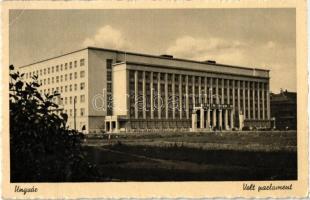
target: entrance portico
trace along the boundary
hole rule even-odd
[[[192,115],[192,126],[191,131],[195,132],[198,131],[211,131],[215,129],[220,130],[230,130],[235,127],[234,126],[234,117],[233,112],[232,105],[222,104],[200,104],[202,105],[198,107],[194,107]]]

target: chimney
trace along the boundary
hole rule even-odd
[[[159,56],[161,57],[168,58],[172,59],[173,57],[173,55],[163,54]]]
[[[209,64],[216,64],[216,61],[214,60],[205,60],[207,61],[203,61]]]

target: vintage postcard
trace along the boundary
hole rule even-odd
[[[184,1],[131,1],[2,1],[2,92],[3,126],[2,137],[2,197],[22,199],[133,198],[220,198],[242,197],[246,198],[263,197],[283,198],[308,197],[308,93],[306,1],[289,0],[273,1]]]

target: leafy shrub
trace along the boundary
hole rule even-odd
[[[94,179],[97,174],[95,167],[86,161],[81,146],[83,135],[75,130],[69,130],[66,124],[68,116],[64,113],[56,114],[55,111],[59,109],[59,106],[53,102],[53,99],[60,95],[57,93],[41,95],[38,90],[39,85],[37,76],[33,76],[30,83],[23,81],[23,74],[14,71],[14,68],[11,64],[10,69],[9,102],[10,100],[10,148],[11,182],[48,182],[71,181],[80,181]]]
[[[249,131],[250,129],[250,127],[246,126],[245,125],[242,129],[242,131]]]

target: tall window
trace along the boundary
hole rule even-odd
[[[85,102],[85,95],[81,95],[80,97],[80,101],[81,103]]]
[[[80,89],[83,90],[84,90],[85,86],[85,83],[80,83]]]
[[[85,76],[85,71],[81,71],[80,74],[80,78],[84,78]]]
[[[80,59],[80,66],[84,66],[85,64],[85,59]]]
[[[82,108],[80,110],[80,116],[84,116],[85,112],[85,110],[86,109]]]
[[[112,59],[107,59],[106,62],[107,69],[110,70],[112,69]]]
[[[112,109],[113,109],[111,105],[112,105],[113,101],[112,103],[112,97],[111,99],[112,95],[112,61],[114,60],[110,59],[107,59],[106,62],[107,80],[107,106],[108,104],[107,111],[107,115],[112,115]]]

